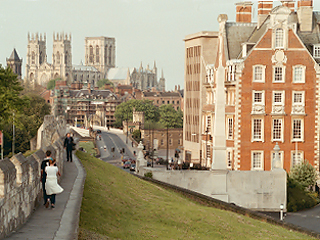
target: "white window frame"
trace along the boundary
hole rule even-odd
[[[253,90],[252,93],[252,101],[253,105],[265,105],[265,92],[263,91],[259,91]],[[255,99],[255,93],[261,93],[262,95],[262,101],[260,102],[256,102]]]
[[[285,92],[284,90],[280,91],[282,90],[278,91],[273,91],[272,94],[272,104],[275,105],[280,105],[284,106],[285,102]],[[273,101],[275,100],[275,94],[277,93],[281,93],[282,97],[281,95],[281,102],[277,102]]]
[[[292,118],[291,125],[291,141],[294,142],[304,142],[304,118]],[[296,120],[300,120],[301,122],[301,138],[294,138],[294,121]]]
[[[251,152],[251,171],[263,171],[264,169],[264,151],[254,150],[252,151]],[[259,167],[254,167],[254,155],[255,153],[260,154],[261,154],[261,160],[260,158],[261,164],[261,166]]]
[[[313,54],[314,58],[320,58],[320,44],[315,44],[313,47]]]
[[[293,150],[291,152],[291,163],[290,161],[291,165],[291,168],[293,168],[296,164],[294,166],[293,161],[294,156],[296,153],[300,155],[300,160],[299,164],[301,164],[304,160],[304,153],[305,152],[301,151],[297,150],[299,151]]]
[[[226,131],[227,140],[232,140],[233,138],[233,134],[234,124],[233,117],[230,116],[226,118],[227,122],[226,120],[226,127],[227,133]],[[231,121],[231,127],[230,124],[230,119]]]
[[[292,91],[292,105],[305,106],[305,91]],[[302,100],[301,104],[300,102],[296,102],[293,100],[295,100],[294,96],[295,98],[295,94],[301,94],[302,96]]]
[[[284,151],[279,151],[280,155],[280,158],[282,169],[284,165],[283,166],[284,160]],[[270,154],[271,158],[271,169],[273,169],[273,161],[275,152],[273,151],[271,151],[271,156]]]
[[[262,65],[254,65],[253,68],[252,76],[253,80],[253,82],[257,82],[264,83],[265,81],[265,72],[266,66]],[[256,79],[256,70],[259,68],[261,68],[261,79]]]
[[[286,68],[285,66],[273,66],[273,71],[272,82],[275,83],[283,83],[285,82]],[[276,72],[275,72],[277,68],[281,68],[282,70],[282,80],[280,81],[277,80],[277,82],[275,78],[276,76]]]
[[[252,117],[251,126],[251,142],[264,142],[264,118],[262,117],[254,117],[253,119]],[[254,127],[254,120],[261,120],[261,138],[255,138],[254,131],[255,130]]]
[[[285,44],[284,45],[285,35],[285,30],[282,28],[279,27],[275,29],[274,36],[274,48],[277,49],[283,49]],[[282,36],[282,40],[281,38],[279,39],[283,41],[276,41],[278,40],[280,35],[277,34],[279,33],[278,30],[281,30]]]
[[[297,65],[293,66],[293,72],[292,76],[293,74],[292,81],[294,83],[305,83],[305,82],[306,66],[302,65]],[[301,76],[301,80],[299,81],[295,81],[296,77],[296,70],[297,68],[301,68],[302,69]]]
[[[271,125],[272,123],[271,130],[271,141],[274,142],[283,142],[284,140],[284,119],[282,118],[274,117],[276,118],[272,118]],[[274,138],[274,120],[280,120],[281,126],[280,134],[280,138]]]

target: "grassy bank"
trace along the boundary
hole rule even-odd
[[[79,239],[183,239],[305,239],[311,239],[310,237],[296,232],[292,232],[286,229],[230,212],[208,207],[202,206],[174,192],[162,189],[162,188],[137,178],[113,166],[82,152],[78,151],[77,155],[82,162],[87,172],[80,218],[80,230]]]

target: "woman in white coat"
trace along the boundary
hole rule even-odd
[[[57,180],[57,176],[61,176],[57,166],[53,166],[55,165],[55,159],[50,159],[49,162],[49,166],[46,167],[45,170],[47,174],[46,182],[45,185],[46,193],[48,196],[48,197],[46,205],[47,209],[48,207],[51,202],[51,208],[54,208],[55,206],[55,195],[61,193],[64,189],[58,184]]]

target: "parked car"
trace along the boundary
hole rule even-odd
[[[131,164],[130,169],[130,171],[135,171],[136,164]]]
[[[101,133],[101,130],[97,130],[97,133]]]
[[[132,162],[128,161],[124,163],[123,168],[125,169],[130,168],[131,164],[131,163]]]

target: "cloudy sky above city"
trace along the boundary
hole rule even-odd
[[[235,3],[240,1],[233,0],[104,0],[1,0],[0,17],[0,63],[6,66],[5,59],[9,57],[14,47],[23,59],[23,74],[25,69],[27,46],[27,33],[47,33],[47,50],[48,62],[52,63],[52,38],[53,32],[63,32],[72,34],[72,44],[73,64],[79,64],[84,58],[84,37],[103,36],[116,37],[116,66],[121,67],[139,67],[141,60],[144,68],[148,64],[153,68],[153,62],[156,61],[159,77],[163,68],[166,81],[166,90],[173,90],[175,85],[180,85],[183,89],[184,75],[184,36],[201,31],[218,31],[217,17],[220,13],[227,13],[230,21],[235,21]],[[320,1],[314,1],[314,9],[320,11]],[[256,0],[254,7],[254,21],[257,14]]]

